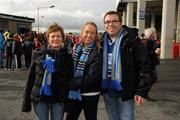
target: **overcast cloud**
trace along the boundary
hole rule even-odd
[[[107,11],[116,9],[115,5],[116,1],[114,0],[0,0],[0,13],[10,14],[15,15],[25,16],[33,18],[35,18],[36,21],[33,25],[33,27],[37,27],[37,9],[39,7],[48,7],[52,5],[56,5],[55,6],[54,8],[40,8],[39,13],[40,24],[40,28],[42,26],[47,27],[49,23],[57,22],[62,25],[65,29],[80,29],[81,26],[87,21],[94,21],[98,26],[99,30],[103,30],[103,16]]]

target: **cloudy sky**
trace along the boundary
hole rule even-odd
[[[56,22],[60,24],[66,29],[80,29],[81,26],[87,21],[93,21],[97,24],[99,29],[103,31],[103,16],[107,11],[116,9],[116,0],[0,0],[0,13],[10,14],[15,15],[26,16],[28,17],[35,18],[36,22],[33,25],[33,27],[37,27],[37,8],[40,7],[48,7],[52,5],[56,5],[55,6],[54,8],[40,8],[39,10],[39,14],[40,26],[44,26],[46,27],[51,23]]]

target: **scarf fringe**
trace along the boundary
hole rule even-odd
[[[114,90],[119,91],[123,90],[123,88],[120,82],[118,81],[120,80],[102,80],[101,85],[103,90],[104,89],[110,89]]]

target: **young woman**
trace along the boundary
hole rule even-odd
[[[22,111],[25,112],[30,112],[31,110],[31,103],[33,103],[34,110],[37,118],[39,120],[48,120],[49,118],[49,113],[50,111],[51,120],[63,120],[63,112],[64,114],[63,107],[64,103],[67,99],[68,95],[68,81],[72,79],[73,75],[72,76],[73,70],[73,60],[70,54],[68,54],[66,49],[64,47],[63,49],[64,39],[64,35],[63,28],[57,24],[55,23],[51,25],[50,25],[48,30],[46,36],[48,40],[48,47],[36,52],[35,54],[32,61],[29,72],[26,86],[24,94],[23,101]]]
[[[101,74],[100,45],[100,40],[98,36],[98,33],[96,24],[92,22],[88,22],[82,27],[81,36],[82,40],[80,43],[76,44],[73,54],[74,66],[74,79],[70,82],[70,86],[69,99],[70,99],[68,104],[70,105],[66,120],[78,120],[78,118],[83,108],[86,120],[97,120],[97,110],[100,93],[100,86]]]

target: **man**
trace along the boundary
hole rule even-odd
[[[134,120],[134,115],[135,101],[137,105],[143,105],[143,99],[147,96],[149,89],[149,83],[150,79],[149,72],[150,71],[149,66],[149,62],[145,47],[143,45],[138,36],[138,30],[134,28],[129,28],[126,26],[122,26],[121,16],[115,11],[111,11],[106,13],[104,17],[105,31],[103,38],[102,45],[103,62],[102,87],[104,91],[104,95],[105,105],[109,120]]]

